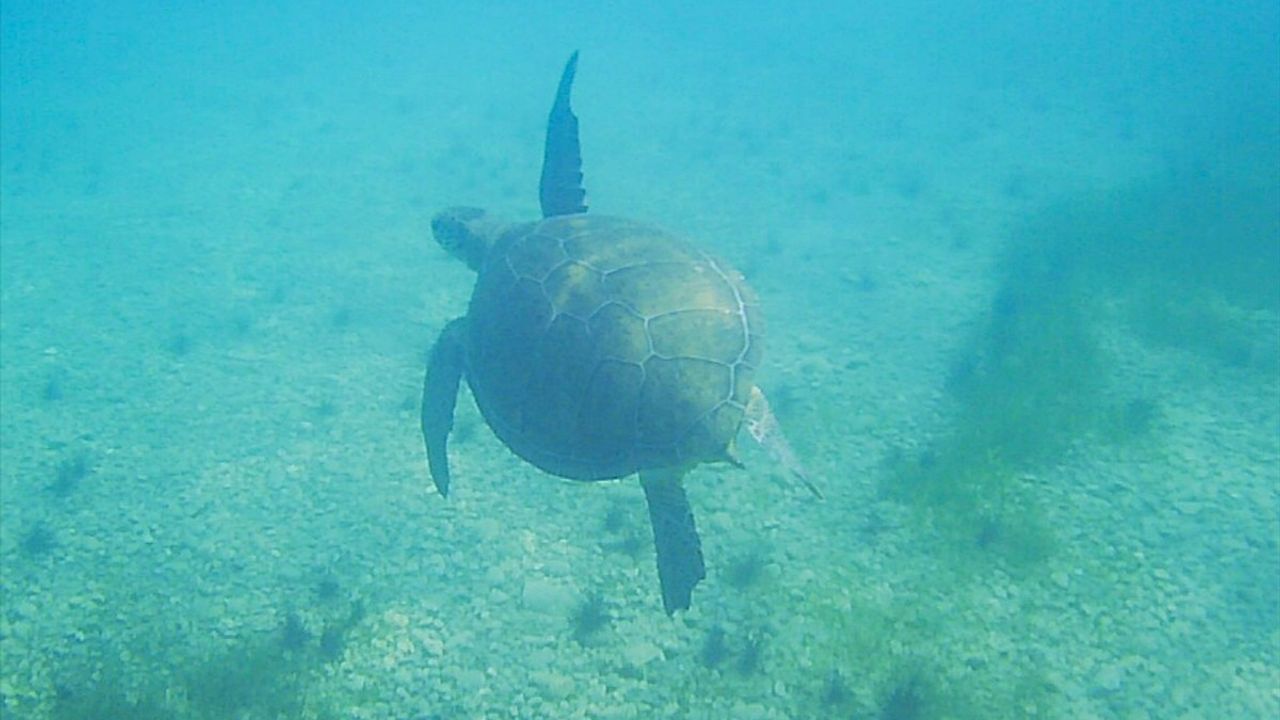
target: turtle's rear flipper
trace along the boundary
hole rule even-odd
[[[426,448],[429,471],[440,494],[447,497],[450,481],[447,453],[447,437],[453,426],[453,419],[459,385],[465,366],[465,352],[464,339],[465,319],[458,317],[445,326],[432,349],[425,376],[421,408],[421,428]]]
[[[785,468],[815,496],[821,500],[824,496],[820,490],[809,478],[803,466],[787,441],[779,423],[773,414],[763,393],[758,387],[754,387],[746,410],[745,423],[750,434],[771,456],[774,460]]]
[[[683,470],[668,468],[642,471],[640,477],[647,501],[654,536],[659,576],[665,610],[669,615],[678,610],[689,609],[693,587],[705,577],[705,568],[699,538],[691,509],[681,482]]]

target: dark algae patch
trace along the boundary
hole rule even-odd
[[[55,720],[160,720],[224,720],[231,717],[246,720],[307,717],[328,718],[337,716],[308,696],[320,670],[341,657],[350,633],[365,617],[364,603],[356,600],[334,612],[289,609],[282,613],[278,627],[191,652],[189,643],[180,638],[125,649],[111,644],[87,643],[82,654],[64,660],[61,667],[55,668],[49,717]]]
[[[881,486],[884,495],[927,512],[950,549],[970,558],[990,557],[1016,568],[1032,566],[1053,551],[1054,540],[1038,504],[1035,477],[1063,462],[1072,448],[1097,444],[1156,443],[1164,414],[1160,396],[1121,384],[1111,339],[1124,334],[1152,348],[1173,348],[1205,366],[1248,372],[1280,368],[1280,341],[1253,321],[1255,310],[1280,311],[1274,279],[1280,276],[1280,168],[1222,166],[1229,160],[1216,159],[1128,189],[1071,198],[1042,208],[1014,232],[998,264],[998,286],[974,330],[957,349],[943,384],[949,397],[946,426],[913,449],[890,453]]]

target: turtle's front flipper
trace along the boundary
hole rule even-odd
[[[641,471],[640,477],[647,501],[654,536],[659,576],[665,610],[669,614],[689,608],[693,588],[705,577],[705,568],[699,539],[692,512],[682,483],[683,469],[667,468]]]
[[[577,117],[573,114],[570,104],[570,93],[575,74],[578,55],[575,50],[565,66],[549,116],[544,151],[544,158],[540,183],[540,201],[543,218],[587,212],[584,202],[585,191],[582,186],[581,159]]]
[[[425,377],[421,407],[421,428],[426,447],[429,471],[440,494],[447,497],[450,481],[446,444],[448,435],[453,425],[453,418],[460,381],[465,367],[465,318],[457,318],[448,323],[439,336],[431,352]]]

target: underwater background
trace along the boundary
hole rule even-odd
[[[265,3],[5,2],[0,7],[0,717],[7,718],[398,718],[743,718],[1263,718],[1280,716],[1280,6],[1272,0],[830,3]],[[557,480],[518,460],[495,439],[464,390],[451,446],[455,492],[439,498],[426,472],[417,412],[426,352],[445,322],[464,313],[474,276],[430,240],[430,215],[454,203],[532,219],[547,111],[564,58],[581,50],[575,95],[591,210],[647,219],[679,232],[738,266],[757,290],[770,325],[761,384],[825,500],[815,499],[744,438],[743,467],[703,466],[686,477],[709,567],[687,613],[663,614],[641,489],[633,479],[595,485]]]

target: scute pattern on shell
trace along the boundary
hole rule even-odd
[[[572,479],[593,480],[620,477],[648,468],[684,465],[721,459],[742,421],[761,356],[763,324],[755,296],[737,271],[654,226],[609,216],[576,215],[549,218],[508,233],[496,243],[480,274],[468,314],[468,380],[483,415],[500,438],[520,456],[547,471]]]

